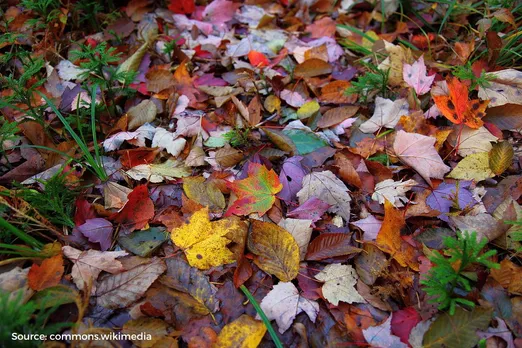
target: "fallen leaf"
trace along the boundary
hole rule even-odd
[[[404,267],[408,266],[415,270],[418,270],[418,264],[415,257],[415,251],[413,247],[402,239],[400,231],[405,226],[405,221],[402,212],[394,208],[392,204],[387,200],[384,204],[385,215],[382,226],[377,236],[376,241],[379,248],[383,251],[390,254],[400,265]]]
[[[324,113],[317,123],[318,128],[328,128],[336,125],[355,115],[359,109],[359,106],[342,106],[344,107],[339,107],[331,109]]]
[[[49,258],[44,259],[40,265],[34,263],[31,267],[27,276],[28,280],[28,284],[31,289],[36,291],[40,291],[57,285],[60,281],[64,271],[63,261],[62,254],[57,255]]]
[[[520,71],[513,69],[507,69],[498,71],[485,73],[486,78],[488,82],[487,86],[479,86],[479,90],[478,95],[481,100],[489,100],[489,107],[494,107],[509,104],[515,104],[522,105],[521,97],[522,93],[522,74]]]
[[[400,160],[408,165],[418,172],[430,185],[432,184],[430,178],[443,179],[445,173],[447,173],[451,168],[444,164],[441,158],[434,147],[436,140],[435,138],[414,133],[407,133],[401,130],[397,134],[393,145],[393,149]]]
[[[161,339],[168,335],[167,329],[169,325],[164,321],[160,319],[156,318],[143,317],[137,319],[128,321],[124,324],[121,332],[128,335],[132,335],[135,337],[140,337],[139,333],[146,333],[150,335],[150,339],[133,339],[131,340],[136,346],[144,348],[156,347]]]
[[[293,321],[298,314],[302,312],[306,313],[312,322],[316,322],[315,321],[319,312],[319,305],[316,301],[312,301],[300,296],[296,287],[291,282],[280,282],[264,297],[260,304],[261,309],[264,311],[269,320],[276,320],[280,333],[283,334],[291,326]]]
[[[123,265],[116,258],[127,255],[127,252],[123,251],[101,252],[102,251],[93,250],[81,251],[69,246],[64,246],[62,249],[65,256],[71,260],[74,264],[72,268],[71,275],[75,284],[80,290],[84,290],[89,283],[96,281],[99,274],[103,271],[115,274],[123,271]],[[94,293],[96,289],[96,284],[92,284],[92,293]]]
[[[372,195],[372,199],[379,202],[379,204],[383,204],[386,200],[390,202],[394,207],[399,208],[404,206],[404,203],[408,203],[408,197],[405,196],[405,193],[411,189],[411,188],[419,183],[411,179],[404,182],[400,181],[393,181],[393,179],[387,179],[376,184],[374,193]]]
[[[476,334],[476,330],[484,330],[487,328],[492,316],[492,311],[487,309],[477,308],[469,312],[458,306],[453,317],[447,313],[440,314],[427,331],[424,336],[423,343],[423,347],[427,348],[434,347],[469,348],[474,347],[481,338]]]
[[[355,288],[358,279],[357,274],[351,265],[329,264],[319,273],[314,277],[324,283],[321,289],[324,298],[337,307],[340,301],[348,303],[352,303],[356,302],[361,303],[366,303],[365,299],[359,294]]]
[[[317,101],[313,100],[302,105],[297,111],[297,117],[300,119],[304,119],[308,118],[312,116],[319,111],[320,107],[319,103]]]
[[[400,338],[396,336],[392,335],[391,331],[392,315],[390,315],[385,322],[377,326],[373,326],[363,330],[364,337],[368,343],[375,347],[403,348],[407,348],[409,345],[402,343]]]
[[[411,65],[404,62],[403,69],[403,78],[406,83],[415,90],[417,95],[422,95],[427,93],[431,88],[431,86],[435,78],[435,74],[427,77],[427,71],[426,66],[424,62],[424,56],[422,56]]]
[[[139,185],[133,189],[133,190],[128,196],[128,200],[122,209],[118,212],[111,215],[110,219],[117,223],[121,224],[126,231],[130,231],[144,228],[154,216],[154,205],[152,201],[149,197],[149,192],[146,185]]]
[[[353,246],[351,242],[351,235],[346,233],[323,233],[315,238],[309,245],[305,258],[306,260],[315,261],[336,257],[346,255],[358,253],[362,251],[362,250]]]
[[[432,89],[431,94],[439,110],[447,119],[456,124],[465,124],[471,128],[478,129],[483,125],[482,119],[485,115],[485,111],[488,105],[489,101],[469,100],[469,88],[464,83],[460,82],[457,78],[453,77],[447,81],[442,81],[436,84]]]
[[[194,298],[205,309],[207,313],[215,313],[219,308],[219,302],[216,297],[217,289],[213,284],[211,284],[207,276],[197,269],[189,266],[187,262],[179,258],[170,258],[166,260],[167,272],[160,282],[174,289],[188,294]]]
[[[191,266],[201,269],[208,269],[214,266],[218,266],[234,262],[236,259],[234,253],[227,248],[228,244],[239,241],[245,230],[243,223],[232,218],[227,218],[212,222],[209,219],[208,207],[194,213],[188,223],[172,230],[171,234],[171,238],[174,244],[183,250]]]
[[[185,147],[187,142],[184,138],[180,138],[174,133],[169,132],[162,128],[157,128],[156,132],[152,140],[152,147],[157,147],[165,149],[168,153],[175,157],[179,156]]]
[[[254,50],[251,50],[248,55],[248,58],[251,65],[255,67],[265,67],[269,65],[270,63],[269,59],[262,53]]]
[[[491,170],[489,164],[489,152],[481,152],[466,156],[465,158],[460,161],[457,165],[448,175],[449,179],[450,178],[465,180],[474,180],[477,182],[490,178],[494,176],[494,174]]]
[[[141,103],[129,109],[127,113],[128,117],[128,129],[131,130],[135,129],[147,123],[153,122],[156,117],[157,113],[157,108],[155,104],[150,100],[143,100]],[[163,128],[158,128],[159,130]]]
[[[507,141],[503,141],[493,145],[491,150],[489,153],[489,166],[492,172],[496,175],[500,175],[509,168],[513,164],[514,154],[513,146]]]
[[[183,163],[177,160],[169,159],[166,162],[158,164],[145,164],[139,165],[125,172],[132,178],[138,181],[144,179],[149,181],[152,183],[158,183],[167,180],[174,180],[178,178],[189,176],[191,172],[189,168],[184,166]]]
[[[305,256],[307,251],[308,245],[310,241],[312,230],[311,223],[312,225],[312,220],[306,219],[298,219],[286,218],[279,221],[278,225],[283,228],[291,234],[294,238],[299,248],[300,260],[303,260]]]
[[[206,182],[204,177],[188,177],[183,180],[183,189],[188,198],[195,201],[203,206],[208,206],[210,210],[220,210],[224,209],[226,204],[224,195],[219,189],[214,181],[210,181]]]
[[[363,236],[363,240],[371,241],[375,241],[378,233],[382,225],[382,221],[377,219],[373,215],[369,215],[369,216],[365,218],[351,223],[359,228],[364,232]]]
[[[244,314],[232,322],[224,326],[219,335],[216,342],[214,343],[214,347],[219,348],[237,347],[248,348],[256,348],[260,343],[267,330],[263,322],[256,320],[245,314]]]
[[[96,218],[92,219],[87,219],[84,224],[76,227],[91,243],[100,243],[100,249],[103,251],[110,249],[112,243],[113,227],[112,223],[105,219],[101,218]]]
[[[101,280],[96,290],[97,301],[97,305],[104,307],[113,309],[126,307],[143,296],[146,291],[150,286],[167,268],[161,259],[153,258],[150,263],[139,265],[125,272],[113,275],[108,275]]]
[[[330,64],[322,60],[316,58],[312,58],[307,60],[300,64],[295,67],[294,72],[294,76],[299,77],[313,77],[332,73],[332,68]]]
[[[296,241],[292,235],[284,229],[272,223],[253,220],[251,223],[251,228],[248,237],[248,249],[255,254],[254,263],[264,271],[277,277],[284,282],[289,282],[297,276],[299,269],[299,247]]]
[[[115,208],[120,210],[125,204],[128,200],[128,196],[133,190],[126,187],[111,181],[108,181],[103,187],[104,205],[105,209]]]
[[[317,198],[331,205],[328,211],[339,215],[347,221],[350,219],[350,206],[351,198],[347,191],[349,191],[345,184],[330,171],[324,171],[320,172],[314,172],[306,175],[303,179],[303,187],[297,194],[297,196],[301,205],[309,199],[313,197]]]
[[[449,142],[455,147],[458,148],[458,154],[463,157],[465,157],[471,154],[482,152],[487,152],[491,150],[492,146],[491,142],[495,142],[499,139],[489,132],[484,126],[477,129],[473,129],[465,126],[462,129],[452,133],[448,138]]]
[[[275,194],[281,191],[283,187],[278,178],[276,173],[272,170],[269,171],[265,166],[257,163],[252,163],[248,168],[248,177],[242,180],[235,181],[231,183],[227,183],[227,186],[236,194],[237,198],[228,209],[224,216],[230,216],[234,214],[241,215],[247,215],[256,211],[261,217],[271,208],[275,201]]]
[[[405,99],[398,99],[394,101],[380,97],[376,97],[375,102],[375,111],[370,119],[359,126],[360,130],[365,133],[373,133],[384,127],[387,128],[394,128],[397,124],[402,116],[409,115],[409,102]]]

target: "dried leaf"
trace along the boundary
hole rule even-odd
[[[260,343],[267,330],[263,322],[256,320],[246,314],[242,314],[238,319],[224,326],[213,346],[217,348],[239,347],[246,348],[256,348]]]
[[[317,279],[324,282],[324,283],[321,289],[324,298],[337,307],[340,301],[350,303],[357,302],[362,303],[366,302],[363,297],[359,294],[355,288],[357,281],[357,274],[351,265],[331,264],[328,265],[319,273],[314,277]]]
[[[35,263],[31,267],[28,274],[28,284],[30,288],[36,291],[40,291],[47,288],[57,285],[60,281],[64,271],[62,254],[57,255],[49,258],[44,259],[40,265]]]
[[[505,141],[494,144],[489,154],[489,166],[493,173],[500,175],[512,165],[514,156],[514,151],[512,146],[508,141]]]

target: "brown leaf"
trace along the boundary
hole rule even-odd
[[[313,77],[332,73],[332,68],[330,64],[320,59],[312,58],[296,66],[294,70],[294,76],[299,77]]]
[[[343,107],[339,107],[328,110],[319,120],[317,124],[318,128],[327,128],[335,125],[340,123],[356,114],[359,108],[358,106],[345,106]]]
[[[241,151],[231,147],[225,147],[220,149],[216,152],[215,159],[216,161],[221,167],[226,168],[231,167],[235,165],[241,161],[244,157]]]
[[[248,109],[249,117],[248,121],[251,126],[254,126],[258,124],[261,120],[261,104],[259,96],[256,95],[251,101],[248,106]]]
[[[115,309],[116,308],[124,308],[142,297],[146,291],[150,286],[166,269],[164,262],[160,258],[155,258],[149,263],[144,265],[140,265],[126,272],[107,276],[101,280],[96,291],[97,300],[97,304],[103,307]]]
[[[348,104],[356,102],[357,95],[354,94],[350,95],[345,94],[346,89],[351,86],[350,82],[342,80],[338,80],[329,83],[321,89],[321,95],[319,96],[319,100],[324,103],[341,104]]]
[[[316,261],[340,256],[353,254],[361,252],[362,250],[351,245],[351,235],[344,233],[323,233],[314,239],[309,245],[305,259],[312,261]]]

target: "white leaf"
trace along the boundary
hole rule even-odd
[[[319,273],[314,277],[326,283],[322,287],[322,293],[325,299],[337,307],[340,301],[348,303],[356,302],[365,303],[365,299],[359,294],[355,288],[358,278],[357,274],[351,265],[329,264]]]
[[[422,344],[425,333],[427,332],[435,318],[431,318],[431,319],[424,321],[419,322],[415,327],[413,327],[410,333],[408,342],[409,342],[412,347],[413,348],[423,348],[423,344]]]
[[[515,104],[522,105],[522,72],[512,69],[506,69],[499,71],[486,73],[486,78],[491,79],[488,86],[486,87],[479,86],[479,90],[478,95],[481,100],[490,100],[488,107],[500,106],[507,104]]]
[[[351,198],[348,193],[348,189],[345,184],[330,171],[325,171],[321,172],[313,172],[304,176],[302,184],[303,188],[297,193],[297,196],[301,205],[305,203],[309,198],[316,197],[331,205],[328,211],[339,215],[345,219],[345,221],[349,221],[350,217],[350,206]]]
[[[364,337],[368,343],[375,347],[398,348],[408,348],[408,345],[401,342],[400,338],[391,334],[391,323],[392,315],[390,315],[386,321],[382,324],[378,326],[370,327],[366,329],[363,329],[363,333]]]
[[[129,140],[135,140],[135,146],[145,146],[145,139],[152,139],[157,129],[151,125],[146,123],[133,132],[120,132],[113,135],[106,139],[103,143],[104,148],[106,152],[117,150],[122,145],[124,141]]]
[[[152,147],[158,147],[163,148],[170,154],[176,158],[183,150],[186,144],[186,140],[183,138],[177,138],[177,135],[168,131],[163,128],[157,128],[152,141]]]
[[[481,127],[478,129],[474,129],[464,126],[461,132],[460,129],[450,135],[448,139],[452,146],[457,146],[457,140],[460,140],[458,147],[458,154],[463,157],[465,157],[471,154],[482,152],[489,152],[492,148],[491,142],[494,142],[498,140],[498,138],[489,132],[485,127]]]
[[[63,80],[69,81],[72,80],[78,80],[82,81],[84,79],[80,79],[80,75],[81,75],[89,71],[90,70],[80,68],[68,60],[63,60],[59,62],[59,64],[55,67],[57,68],[59,77]]]
[[[401,117],[401,116],[409,114],[409,105],[407,99],[398,99],[394,101],[380,97],[376,97],[375,104],[375,111],[371,118],[359,127],[362,132],[367,133],[374,133],[383,127],[388,128],[394,128],[397,124]]]
[[[116,258],[127,255],[127,252],[123,251],[106,251],[104,252],[90,249],[86,251],[82,251],[69,246],[63,246],[62,250],[65,256],[71,260],[74,264],[72,268],[71,275],[75,284],[80,290],[84,290],[85,286],[92,281],[92,293],[96,292],[96,287],[94,283],[101,271],[112,273],[118,273],[124,270],[120,261],[116,260]]]
[[[296,287],[290,282],[281,282],[276,285],[273,288],[262,301],[260,305],[269,320],[276,320],[280,333],[283,334],[291,325],[296,316],[300,313],[304,311],[308,316],[312,322],[315,322],[319,309],[319,304],[315,301],[309,300],[300,296]]]
[[[380,182],[375,186],[374,192],[372,195],[372,199],[379,202],[379,204],[384,204],[385,200],[387,200],[395,207],[399,208],[404,206],[403,202],[404,203],[408,202],[408,198],[404,195],[408,191],[414,186],[418,184],[416,181],[410,179],[404,182],[400,181],[395,181],[392,179],[387,179]]]
[[[182,177],[189,176],[191,173],[190,169],[184,166],[180,161],[169,159],[165,163],[157,164],[143,164],[133,167],[125,173],[135,180],[145,179],[153,183],[157,183],[161,182],[165,180],[174,180]]]
[[[313,220],[305,219],[300,219],[284,218],[277,224],[286,230],[293,236],[297,243],[299,247],[300,253],[300,260],[303,260],[306,254],[309,242],[310,242],[312,231],[313,230],[311,226]]]
[[[414,133],[408,133],[402,130],[397,133],[393,146],[393,149],[400,160],[408,165],[418,172],[431,187],[431,178],[443,179],[445,173],[447,173],[451,168],[444,163],[434,147],[436,140],[435,138]]]

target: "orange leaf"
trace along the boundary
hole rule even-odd
[[[402,267],[408,266],[415,270],[419,269],[418,264],[415,258],[415,251],[413,247],[402,239],[400,233],[401,229],[405,224],[405,220],[401,211],[395,208],[387,199],[384,204],[385,214],[383,222],[376,239],[377,245],[382,251],[390,254]]]
[[[438,108],[447,119],[456,124],[465,124],[471,128],[478,129],[483,125],[482,117],[485,117],[485,111],[489,102],[490,101],[481,101],[477,99],[471,100],[469,98],[468,91],[469,87],[455,78],[451,78],[446,82],[446,86],[442,82],[432,89],[432,96]]]
[[[36,291],[38,291],[57,285],[60,281],[64,271],[62,254],[58,254],[58,255],[48,258],[43,261],[41,265],[33,264],[30,269],[28,275],[28,283],[30,288]]]
[[[160,148],[150,148],[142,147],[140,148],[132,149],[128,149],[122,150],[117,153],[121,155],[120,160],[123,167],[128,169],[137,166],[141,164],[151,164],[156,157],[156,155],[160,152]]]
[[[254,50],[251,50],[248,55],[248,58],[250,62],[250,64],[256,67],[264,67],[269,65],[270,63],[269,59],[262,53]]]

